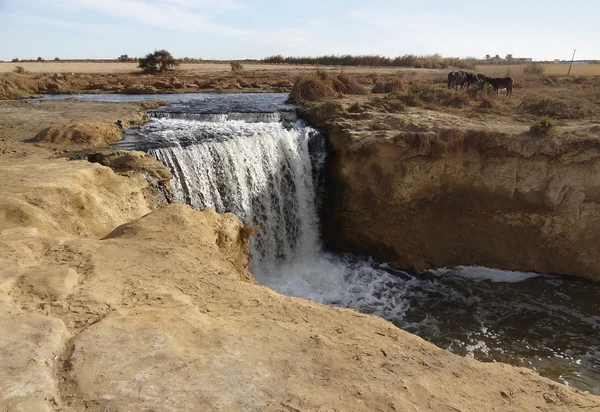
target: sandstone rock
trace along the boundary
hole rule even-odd
[[[165,81],[158,81],[154,83],[153,82],[153,86],[159,89],[174,89],[174,86],[171,84]]]
[[[157,93],[158,89],[155,87],[151,85],[146,85],[134,83],[135,84],[130,84],[125,87],[124,92],[127,94],[153,94]]]
[[[1,313],[0,318],[0,354],[2,361],[0,365],[0,409],[11,411],[53,411],[51,400],[59,397],[58,387],[53,375],[53,366],[62,349],[66,336],[66,328],[61,320],[36,314],[11,314]]]
[[[119,173],[123,173],[133,171],[142,171],[159,180],[166,182],[170,180],[172,176],[169,168],[145,152],[117,150],[119,151],[111,151],[104,153],[99,153],[87,156],[91,162],[96,162],[109,167]]]
[[[77,271],[72,268],[67,267],[51,268],[39,267],[41,268],[32,269],[28,271],[22,276],[21,287],[26,290],[26,293],[32,293],[36,295],[40,298],[51,302],[63,299],[70,295],[73,290],[77,285],[79,278]]]
[[[75,144],[85,146],[102,146],[116,142],[120,140],[122,136],[122,131],[118,126],[114,124],[94,122],[78,122],[47,128],[35,136],[34,141],[41,142],[59,144]]]
[[[600,147],[595,143],[581,150],[583,143],[562,138],[555,141],[529,138],[518,133],[518,129],[477,129],[478,123],[464,125],[465,118],[413,109],[410,113],[387,116],[386,122],[379,121],[371,129],[334,119],[327,119],[320,124],[329,128],[331,146],[334,151],[330,200],[324,235],[328,246],[335,250],[370,255],[404,268],[429,269],[457,265],[482,265],[500,269],[571,275],[600,280],[600,255],[598,251],[600,227]],[[433,129],[440,123],[453,124],[469,129]]]
[[[155,109],[162,106],[168,106],[170,103],[166,101],[148,101],[142,102],[140,103],[140,107],[145,110],[148,110]]]

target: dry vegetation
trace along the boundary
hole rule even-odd
[[[363,95],[368,94],[368,90],[363,86],[354,78],[344,74],[333,76],[326,71],[318,70],[313,73],[301,76],[297,78],[291,91],[288,101],[290,103],[300,103],[310,101],[322,101],[350,94],[357,95]]]
[[[509,70],[512,76],[517,76],[519,77],[527,74],[526,70],[530,71],[532,64],[520,64],[518,65],[480,65],[475,68],[475,71],[491,76],[499,77],[505,75]],[[566,76],[569,68],[569,64],[550,64],[536,63],[535,66],[540,68],[538,70],[547,75]],[[600,64],[590,64],[586,65],[574,65],[571,70],[571,76],[600,76]]]

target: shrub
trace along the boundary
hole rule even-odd
[[[528,75],[540,75],[544,73],[546,68],[542,65],[538,63],[531,63],[526,66],[523,70],[524,73]]]
[[[42,62],[45,60],[41,57],[37,57],[37,62]]]
[[[56,61],[60,61],[60,58],[59,57],[55,57],[54,60]]]
[[[16,66],[13,71],[14,73],[21,74],[27,74],[27,72],[23,66]]]
[[[163,50],[159,50],[148,54],[144,58],[140,58],[138,67],[142,69],[144,73],[150,73],[163,72],[172,68],[179,65],[179,62],[175,59],[173,57],[169,51]]]
[[[124,54],[120,56],[116,59],[120,62],[128,62],[130,59],[128,55],[126,54]]]
[[[18,62],[21,60],[18,58],[13,58],[12,61],[13,63]]]
[[[234,61],[230,63],[231,67],[231,71],[235,72],[239,72],[244,70],[244,67],[242,63],[235,61]]]
[[[530,132],[536,135],[545,136],[551,135],[557,132],[557,124],[556,120],[551,118],[547,116],[543,116],[536,120],[530,127]]]

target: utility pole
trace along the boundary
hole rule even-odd
[[[575,49],[573,54],[572,59],[570,63],[569,69],[567,75],[568,77],[570,74],[573,63],[575,55],[575,54],[577,50]]]

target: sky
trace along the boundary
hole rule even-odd
[[[120,55],[141,56],[156,49],[167,49],[176,57],[191,57],[207,59],[251,59],[280,54],[286,56],[313,56],[327,54],[379,54],[391,57],[406,54],[439,54],[449,57],[483,57],[487,54],[504,56],[510,53],[515,57],[530,57],[536,60],[570,59],[573,50],[577,49],[576,59],[600,59],[600,0],[545,1],[537,0],[467,1],[341,0],[262,1],[233,0],[0,0],[0,59],[27,58],[115,58]]]

